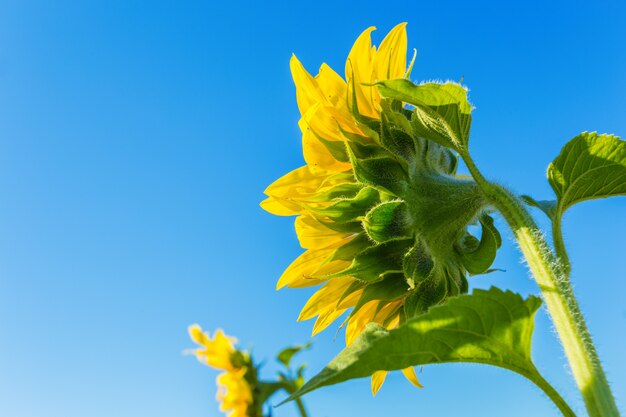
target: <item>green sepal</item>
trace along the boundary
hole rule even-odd
[[[394,126],[390,123],[388,118],[389,114],[382,113],[381,133],[380,138],[381,144],[395,155],[401,158],[406,163],[415,161],[416,151],[413,137],[404,131]]]
[[[349,162],[349,156],[346,150],[345,143],[342,141],[333,141],[322,138],[318,136],[317,139],[323,144],[333,157],[337,161],[346,163]]]
[[[324,208],[310,208],[311,211],[317,214],[328,218],[336,222],[341,223],[353,222],[359,220],[367,210],[377,204],[380,200],[378,191],[371,187],[363,187],[353,198],[339,199],[328,207]]]
[[[355,143],[365,145],[371,145],[377,142],[368,136],[364,136],[357,133],[351,132],[342,128],[339,124],[337,126],[343,136],[348,139],[347,143]]]
[[[339,260],[353,260],[356,255],[372,245],[372,243],[369,239],[365,234],[366,233],[361,233],[353,238],[347,243],[336,249],[333,253],[328,260],[328,262]]]
[[[349,233],[354,234],[362,232],[362,227],[361,222],[357,220],[339,223],[339,222],[318,220],[318,222],[322,224],[326,227],[332,230],[336,231],[340,233]]]
[[[380,188],[397,196],[403,196],[407,188],[408,179],[406,174],[401,165],[394,159],[386,156],[373,158],[361,159],[358,158],[351,152],[351,160],[353,167],[355,178],[360,182],[375,188]]]
[[[328,276],[329,278],[333,278],[345,276],[351,276],[359,280],[367,282],[374,282],[383,279],[386,274],[397,272],[402,272],[402,259],[404,255],[409,248],[411,240],[397,240],[379,244],[368,248],[355,256],[350,266],[344,270]]]
[[[429,172],[433,171],[450,176],[455,176],[458,164],[458,157],[454,154],[452,150],[426,138],[415,135],[414,140],[417,155],[416,158],[416,169],[425,172]]]
[[[434,263],[426,248],[422,243],[418,241],[414,245],[406,254],[403,259],[403,272],[408,283],[412,288],[427,280],[430,277],[434,267]]]
[[[405,301],[404,306],[404,311],[407,319],[424,313],[431,307],[440,303],[445,300],[448,293],[448,280],[443,277],[439,277],[435,274],[431,274],[431,276],[426,280],[418,284],[415,289],[410,292]]]
[[[364,305],[371,301],[392,301],[402,297],[408,292],[409,287],[402,273],[389,273],[380,281],[367,285],[357,303],[350,314],[351,317],[358,312]]]
[[[381,203],[370,210],[366,215],[362,223],[364,229],[370,238],[376,242],[381,243],[393,240],[412,238],[413,234],[413,222],[406,204],[402,201],[395,200]]]
[[[348,154],[352,153],[356,158],[361,159],[366,159],[384,157],[389,155],[385,149],[379,145],[368,144],[364,144],[356,142],[347,142],[346,146]]]
[[[498,231],[495,227],[492,218],[486,214],[480,217],[480,223],[482,227],[482,236],[477,246],[471,250],[467,251],[461,250],[461,261],[469,273],[474,275],[481,274],[487,271],[495,259],[497,251],[501,245],[501,237]]]
[[[403,130],[407,133],[413,132],[409,121],[412,113],[409,109],[405,109],[400,101],[396,100],[383,99],[381,102],[381,106],[382,110],[381,117],[383,116],[388,119],[387,124],[391,123],[393,127]]]
[[[306,202],[324,202],[331,201],[337,199],[345,199],[354,198],[362,188],[362,185],[355,182],[349,182],[345,183],[341,183],[333,186],[325,191],[315,195],[306,198]]]

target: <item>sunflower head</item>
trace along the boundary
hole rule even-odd
[[[200,362],[225,372],[218,375],[217,380],[218,391],[216,397],[220,405],[220,411],[224,412],[230,417],[262,417],[261,409],[262,401],[259,396],[256,388],[258,384],[256,368],[247,352],[237,350],[234,346],[236,339],[226,335],[222,330],[217,329],[212,339],[209,334],[204,332],[199,325],[195,324],[189,327],[189,335],[200,347],[192,351]]]
[[[466,147],[471,119],[466,89],[456,83],[432,83],[415,85],[407,80],[412,64],[407,68],[405,23],[395,27],[376,49],[371,44],[369,27],[357,40],[348,57],[344,79],[323,63],[317,76],[311,76],[294,56],[290,62],[301,116],[300,124],[306,165],[287,174],[268,187],[262,207],[276,215],[297,215],[295,226],[301,246],[307,250],[290,265],[278,281],[278,286],[301,287],[321,285],[302,310],[300,319],[317,318],[313,333],[320,331],[348,310],[346,338],[349,345],[370,321],[392,328],[448,298],[468,291],[467,275],[483,273],[488,270],[500,245],[500,236],[487,212],[487,203],[474,180],[457,174],[458,154]],[[470,233],[473,224],[483,229],[479,238]]]

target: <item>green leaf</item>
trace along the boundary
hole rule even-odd
[[[471,114],[472,108],[467,98],[467,90],[462,86],[453,82],[441,83],[428,83],[416,85],[405,79],[382,81],[376,84],[382,97],[398,100],[416,106],[411,121],[416,135],[430,139],[442,145],[459,151],[467,148],[471,123]]]
[[[290,347],[283,349],[277,356],[277,360],[281,362],[284,366],[288,368],[290,364],[290,362],[294,355],[303,350],[309,349],[312,343],[306,343],[308,344]]]
[[[444,305],[431,308],[427,313],[411,319],[397,329],[389,331],[376,324],[370,324],[351,346],[345,349],[318,374],[286,400],[292,400],[316,389],[356,378],[367,377],[380,370],[399,370],[411,366],[441,363],[466,362],[487,364],[515,371],[539,384],[547,385],[531,361],[531,337],[534,326],[534,316],[541,303],[539,298],[531,296],[524,300],[521,296],[508,291],[504,292],[493,287],[489,290],[475,290],[473,294],[452,298]]]
[[[626,142],[613,135],[599,135],[594,132],[584,132],[571,140],[564,146],[559,155],[548,167],[548,179],[557,196],[557,204],[556,215],[560,217],[569,207],[582,201],[626,194]]]

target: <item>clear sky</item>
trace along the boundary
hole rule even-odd
[[[375,40],[399,22],[408,21],[409,45],[419,49],[413,79],[465,79],[475,107],[471,144],[480,169],[519,192],[551,198],[544,170],[566,141],[584,129],[626,135],[626,2],[563,2],[289,2],[17,1],[0,4],[0,415],[10,417],[196,417],[220,415],[214,397],[216,373],[180,353],[191,346],[185,327],[196,321],[206,328],[222,327],[253,349],[257,359],[268,357],[285,345],[309,340],[312,323],[294,321],[311,290],[273,290],[280,272],[300,253],[291,219],[274,217],[258,208],[264,187],[284,173],[302,164],[296,102],[288,64],[292,51],[314,72],[324,60],[340,71],[354,39],[370,24],[379,27]],[[558,416],[556,409],[531,383],[508,371],[477,365],[438,365],[423,368],[419,377],[427,388],[415,390],[399,375],[392,375],[376,398],[371,397],[367,378],[318,391],[305,398],[313,417],[376,416],[397,415],[444,416]],[[622,410],[626,408],[626,276],[623,259],[626,240],[626,198],[584,203],[567,213],[564,230],[573,261],[574,285]],[[545,311],[539,312],[534,342],[536,364],[583,416],[582,405]],[[506,241],[494,265],[507,271],[471,279],[472,288],[497,286],[526,294],[537,294],[509,233],[500,222]],[[314,340],[314,349],[302,355],[312,376],[344,346],[332,327]],[[274,410],[277,417],[296,416],[291,404]],[[265,369],[269,375],[276,366],[270,361]]]

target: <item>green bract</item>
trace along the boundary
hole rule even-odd
[[[361,227],[370,239],[358,241],[358,248],[343,258],[338,254],[337,259],[352,259],[351,266],[332,274],[333,278],[348,276],[356,277],[363,284],[352,286],[354,292],[368,286],[353,313],[367,301],[406,297],[404,312],[407,318],[425,312],[430,306],[443,302],[446,298],[468,292],[467,274],[479,274],[488,272],[502,241],[487,212],[488,204],[474,180],[455,175],[459,158],[451,148],[457,142],[460,149],[466,146],[471,117],[465,89],[455,83],[415,85],[405,79],[380,83],[379,88],[383,100],[380,120],[360,118],[370,138],[354,137],[346,143],[346,152],[353,167],[354,176],[362,188],[352,196],[340,199],[328,207],[317,211],[334,222],[325,224],[334,230],[359,232]],[[483,230],[479,239],[467,231],[470,224],[479,224]],[[413,109],[403,108],[403,101],[415,105]]]

